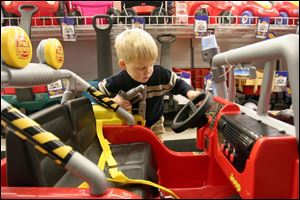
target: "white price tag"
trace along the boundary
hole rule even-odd
[[[74,25],[68,25],[63,23],[61,24],[62,30],[63,40],[66,41],[76,41],[76,35]]]
[[[207,32],[207,21],[201,20],[195,20],[195,23],[194,32],[199,32],[203,33]]]
[[[63,85],[61,80],[58,80],[58,81],[51,83],[47,85],[49,96],[51,98],[61,97],[63,95],[64,89]]]
[[[266,33],[268,32],[269,28],[269,24],[267,22],[263,21],[262,23],[258,23],[257,31],[259,32]]]
[[[276,77],[275,80],[275,86],[286,86],[287,84],[287,77],[279,76],[280,77]]]

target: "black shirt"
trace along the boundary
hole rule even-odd
[[[186,96],[187,91],[194,89],[181,79],[179,79],[175,73],[159,65],[154,65],[153,74],[146,83],[141,83],[136,81],[130,77],[126,70],[124,70],[115,75],[109,77],[105,79],[99,83],[99,90],[103,93],[111,97],[115,97],[121,89],[125,92],[142,84],[147,86],[146,113],[146,127],[150,127],[160,119],[163,114],[164,110],[164,95],[166,92],[170,92],[174,94],[180,94]],[[139,103],[134,103],[136,104],[132,105],[133,109],[138,108]]]

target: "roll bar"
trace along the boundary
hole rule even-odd
[[[290,82],[292,93],[292,98],[294,113],[295,113],[294,122],[296,129],[296,138],[299,145],[299,34],[289,34],[287,35],[281,36],[273,39],[267,40],[235,49],[215,55],[212,60],[212,67],[220,67],[223,65],[228,64],[249,63],[252,61],[266,61],[264,69],[264,74],[263,81],[261,89],[261,95],[259,99],[258,109],[257,111],[258,115],[266,115],[268,108],[267,106],[269,102],[271,93],[271,87],[273,79],[272,67],[275,60],[282,58],[286,59],[288,67],[289,80]],[[224,79],[224,81],[216,82],[216,86],[217,94],[221,94],[220,96],[227,99],[227,89],[226,82]],[[223,87],[226,91],[220,91]]]
[[[83,79],[71,71],[63,69],[57,70],[45,64],[39,63],[30,63],[24,68],[20,69],[12,68],[1,63],[1,87],[6,86],[12,86],[20,88],[43,84],[48,84],[61,79],[68,79],[69,83],[66,90],[63,95],[62,102],[63,102],[71,98],[74,93],[78,91],[88,91],[94,98],[107,107],[111,108],[126,120],[128,125],[134,125],[135,123],[134,117],[128,112],[99,91]],[[65,148],[69,159],[61,158],[60,155],[50,152],[46,154],[53,159],[59,159],[62,166],[73,174],[85,180],[90,186],[90,193],[93,195],[103,195],[107,190],[108,186],[104,172],[99,169],[96,165],[79,153],[72,150],[72,148],[60,142],[56,142],[57,148],[61,147]],[[21,119],[26,121],[30,125],[38,125],[37,131],[48,133],[45,137],[55,138],[52,133],[48,132],[41,127],[36,122],[32,120],[1,98],[1,120],[5,121],[7,125],[7,128],[14,132],[21,132],[21,135],[25,135],[30,143],[43,147],[43,143],[35,140],[21,127],[11,122],[11,119]],[[32,126],[33,129],[36,126]]]
[[[95,88],[90,85],[89,83],[73,72],[69,70],[63,69],[54,69],[49,66],[45,64],[39,63],[29,63],[25,68],[19,69],[11,68],[1,63],[1,86],[28,87],[43,84],[48,84],[56,81],[62,79],[68,79],[69,83],[67,86],[62,98],[62,103],[72,98],[73,94],[78,91],[88,91],[91,95],[91,96],[116,112],[126,120],[128,125],[134,125],[135,123],[134,117],[127,111],[115,103],[114,102],[108,103],[112,99],[108,98]]]

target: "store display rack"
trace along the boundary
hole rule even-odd
[[[178,17],[174,16],[163,17],[161,16],[140,16],[138,17],[157,18],[165,18],[165,24],[155,24],[151,23],[144,25],[144,28],[154,36],[165,33],[170,33],[175,34],[177,38],[194,38],[194,24],[180,24],[176,23]],[[235,22],[231,24],[224,24],[220,23],[210,24],[209,22],[207,28],[214,31],[218,38],[224,38],[241,37],[247,39],[255,38],[255,32],[257,28],[258,17],[253,17],[255,22],[254,24],[239,24],[240,18],[242,17],[233,17]],[[42,25],[32,26],[32,40],[38,40],[45,38],[51,37],[62,38],[62,33],[61,26],[56,22],[59,20],[63,20],[63,17],[42,18],[36,17],[31,20],[41,20],[43,21]],[[75,21],[76,24],[80,21],[84,24],[74,25],[74,28],[77,36],[77,40],[91,39],[95,39],[96,35],[92,24],[86,24],[87,21],[91,21],[92,17],[79,16],[68,16],[67,19]],[[276,36],[284,35],[290,33],[296,33],[297,28],[298,18],[289,18],[290,23],[285,25],[275,24],[270,24],[269,29],[270,32],[276,32]],[[113,25],[111,32],[112,39],[118,34],[127,28],[131,28],[133,24],[123,24],[122,22],[124,18],[128,18],[130,17],[117,17],[117,23]],[[11,25],[13,20],[17,20],[19,24],[19,18],[2,18],[7,21],[7,25]],[[209,21],[213,18],[220,19],[220,16],[209,16]],[[105,28],[108,24],[97,25]],[[213,20],[217,22],[222,20]],[[280,18],[273,20],[280,20]]]

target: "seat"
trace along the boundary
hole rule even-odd
[[[90,100],[84,97],[79,98],[67,101],[64,105],[69,112],[75,134],[75,139],[79,147],[81,153],[93,162],[97,164],[102,151],[102,149],[97,136],[96,129],[96,122],[92,107]],[[139,143],[121,144],[117,145],[111,144],[111,150],[118,164],[118,168],[127,176],[134,179],[142,179],[157,182],[157,176],[151,149],[151,146],[147,143]],[[127,184],[128,185],[120,184],[110,183],[110,187],[119,187],[135,193],[145,198],[150,198],[156,194],[156,190],[145,185],[141,185]],[[104,171],[107,177],[111,177],[109,176],[107,164]]]
[[[61,139],[60,140],[85,156],[93,162],[97,164],[102,151],[96,132],[96,123],[90,100],[84,97],[68,101],[63,104],[55,105],[30,115],[30,117],[41,125],[46,130],[51,132]],[[22,140],[12,133],[7,134],[7,174],[9,186],[32,186],[55,187],[78,187],[83,181],[61,167],[57,165],[49,158],[37,151],[33,146]],[[111,150],[118,164],[119,169],[130,178],[137,179],[142,179],[157,182],[157,176],[150,144],[144,143],[132,143],[128,144],[111,145]],[[157,195],[157,190],[151,187],[145,185],[127,184],[128,185],[111,183],[110,187],[116,187],[128,190],[135,193],[143,198],[150,198]],[[107,166],[104,171],[107,177],[109,177]]]
[[[37,151],[34,147],[18,137],[14,133],[8,132],[6,140],[7,156],[7,168],[8,186],[47,186],[52,188],[66,172],[64,168],[54,163],[51,159]],[[62,105],[54,105],[54,106],[46,108],[31,115],[30,117],[37,122],[45,129],[55,134],[61,141],[77,150],[78,146],[74,142],[74,132],[67,112]]]

